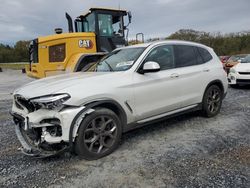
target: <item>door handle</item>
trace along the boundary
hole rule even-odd
[[[203,68],[203,72],[209,72],[211,70],[209,68],[205,68],[204,70]]]
[[[173,73],[173,75],[172,73],[170,77],[173,78],[178,78],[179,76],[179,74],[175,73]]]

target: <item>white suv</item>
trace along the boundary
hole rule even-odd
[[[201,44],[179,41],[163,41],[120,48],[115,50],[100,61],[89,68],[88,72],[82,72],[51,77],[32,82],[14,91],[14,103],[12,108],[17,136],[23,147],[23,151],[26,155],[45,157],[59,153],[70,148],[85,159],[97,159],[109,154],[118,147],[122,133],[149,123],[168,117],[195,110],[199,110],[207,117],[215,116],[219,113],[223,99],[226,94],[228,85],[226,74],[219,59],[212,49]]]
[[[229,72],[228,77],[229,84],[233,87],[237,87],[239,85],[245,85],[250,84],[250,54],[243,59],[242,58],[241,62],[231,68]]]

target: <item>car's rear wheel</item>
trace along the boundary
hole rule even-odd
[[[75,145],[76,153],[81,157],[88,160],[93,160],[98,159],[107,155],[113,152],[119,145],[120,140],[122,132],[122,128],[120,120],[116,114],[112,111],[108,109],[103,108],[99,108],[87,116],[82,122],[79,129],[77,139],[76,137]]]
[[[222,97],[223,97],[221,89],[216,85],[211,85],[206,91],[203,98],[202,108],[203,114],[207,117],[212,117],[217,115],[220,111],[222,103]]]

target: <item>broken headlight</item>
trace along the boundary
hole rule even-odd
[[[36,108],[56,109],[61,109],[63,107],[63,103],[69,99],[70,97],[70,95],[68,94],[57,94],[53,95],[49,95],[38,97],[29,100]]]

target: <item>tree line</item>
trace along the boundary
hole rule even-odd
[[[213,48],[218,55],[226,55],[241,54],[250,53],[250,32],[242,32],[226,34],[205,32],[188,29],[182,29],[178,31],[163,39],[169,39],[184,40],[196,42],[204,44]],[[29,60],[28,47],[29,49],[29,41],[19,41],[13,46],[0,44],[0,63],[17,62],[28,62]],[[134,44],[139,41],[131,40],[128,44]],[[152,41],[161,40],[160,38],[154,38],[147,41]]]
[[[232,33],[228,34],[214,33],[204,32],[192,30],[186,30],[182,29],[172,34],[168,37],[165,39],[171,39],[184,40],[196,42],[209,46],[214,49],[217,55],[221,55],[219,56],[225,55],[246,54],[250,54],[250,31],[244,32]]]
[[[0,44],[0,63],[18,62],[28,62],[29,60],[29,52],[28,54],[29,44],[31,42],[27,41],[17,41],[14,46],[13,46],[8,45]]]

